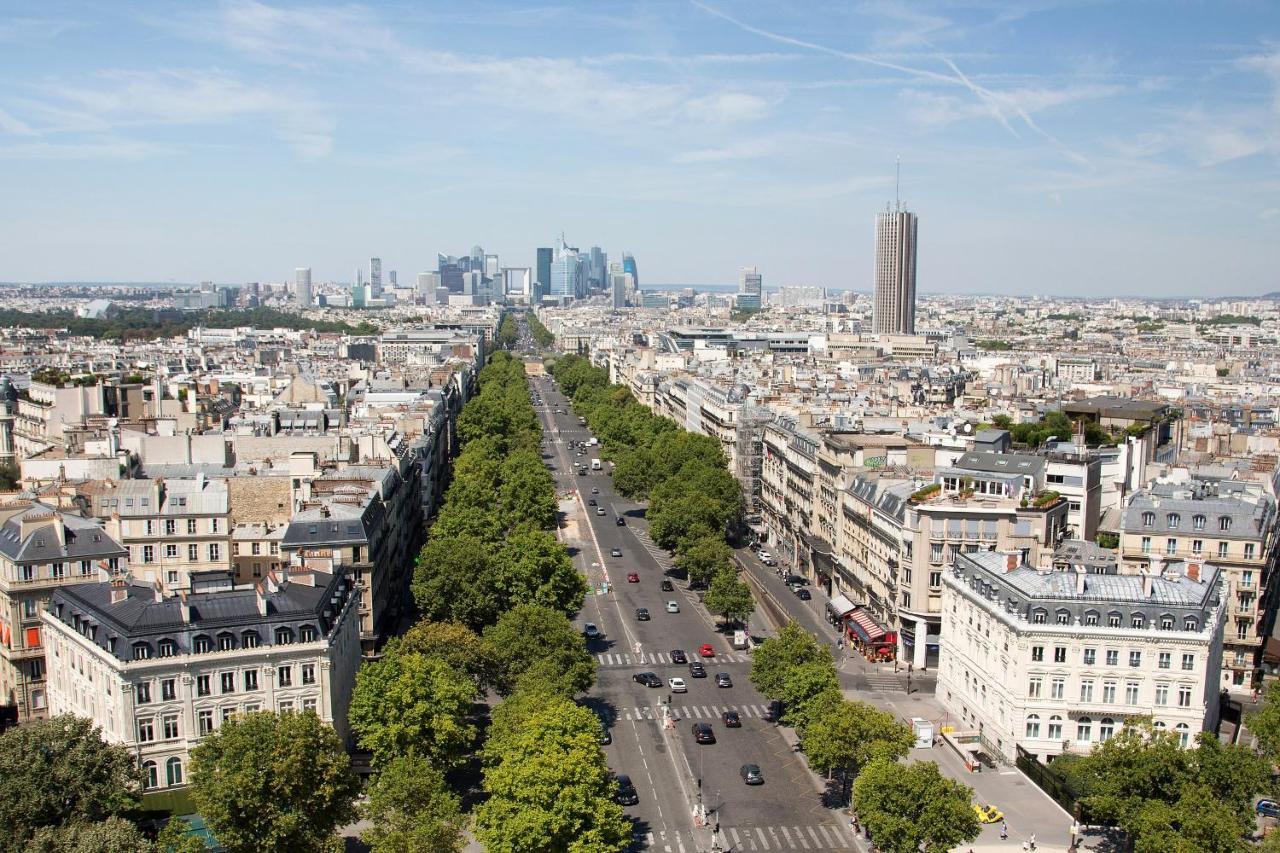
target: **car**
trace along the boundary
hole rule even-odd
[[[808,585],[808,581],[802,576],[791,574],[787,576],[786,581],[787,585],[791,587],[799,587]]]
[[[668,600],[666,603],[666,612],[671,613],[679,613],[680,609],[677,601],[673,600]]]
[[[598,487],[592,487],[591,492],[591,494],[595,495],[599,495],[599,491]]]
[[[639,583],[639,577],[638,573],[634,572],[627,573],[627,579],[628,583]]]
[[[707,677],[707,673],[703,664],[699,661],[695,660],[689,664],[690,674],[692,678],[703,678]]]
[[[772,559],[772,555],[767,551],[762,549],[757,552],[757,555],[762,561]]]
[[[621,549],[615,547],[611,549],[611,556],[617,558],[622,557],[622,553]]]
[[[755,764],[749,763],[741,766],[740,770],[740,774],[746,785],[759,785],[764,784],[764,778],[760,767]]]
[[[718,672],[715,679],[717,688],[731,688],[733,685],[730,674],[726,672]]]
[[[793,588],[794,593],[798,599],[806,601],[811,600],[812,596],[808,589],[800,587],[800,588]]]
[[[740,716],[738,712],[734,710],[726,710],[721,714],[724,725],[728,728],[740,728],[742,725]]]
[[[619,516],[616,520],[616,526],[625,526],[626,523],[623,517]]]
[[[599,743],[602,745],[608,745],[612,743],[612,738],[610,729],[602,724],[602,733],[599,739]]]
[[[671,677],[668,682],[671,692],[676,693],[687,693],[687,685],[683,678],[679,677]]]
[[[596,516],[602,516],[606,515],[606,510],[602,507],[597,507],[596,512]]]
[[[762,558],[761,562],[768,567],[774,567],[778,564],[771,558]]]
[[[680,664],[682,665],[687,663],[687,657],[685,651],[680,649],[675,649],[670,652],[671,660],[673,664]]]
[[[650,621],[650,614],[647,608],[640,607],[642,608],[636,608],[635,614],[638,621]]]
[[[1255,809],[1257,814],[1267,817],[1280,818],[1280,805],[1275,800],[1269,799],[1260,799],[1256,805]]]
[[[638,803],[638,794],[629,776],[620,773],[616,778],[617,792],[615,796],[615,800],[618,804],[625,805],[634,805]]]
[[[599,628],[593,623],[586,623],[583,630],[584,635],[590,639],[598,638],[601,634]]]
[[[771,700],[768,704],[763,719],[769,722],[778,722],[782,716],[783,706],[781,700]]]
[[[749,543],[749,549],[755,552],[759,552],[761,548],[760,542],[753,541]]]
[[[715,650],[711,644],[704,644],[700,647],[699,652],[700,656],[705,657],[715,657]]]
[[[662,686],[662,682],[656,674],[652,672],[640,672],[633,675],[633,681],[641,684],[647,687],[653,688]]]
[[[588,505],[591,506],[597,506],[597,502],[595,498],[592,498],[588,500]]]
[[[709,745],[715,743],[716,741],[713,729],[711,725],[707,723],[694,723],[692,726],[692,732],[696,743]]]
[[[1000,822],[1004,816],[1002,812],[997,808],[991,805],[986,805],[976,802],[973,806],[975,813],[981,823],[990,824]]]
[[[663,591],[674,591],[674,587],[673,582],[669,579],[663,579],[660,585],[660,589]]]

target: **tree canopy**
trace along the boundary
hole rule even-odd
[[[704,599],[704,604],[710,612],[718,614],[727,622],[735,622],[744,620],[754,612],[755,604],[750,588],[746,582],[739,578],[738,574],[733,568],[720,570],[712,581]]]
[[[498,667],[497,690],[505,696],[514,690],[521,677],[537,666],[543,674],[558,674],[564,676],[563,684],[574,694],[587,690],[595,681],[595,660],[587,650],[582,635],[563,614],[547,607],[535,604],[522,604],[512,608],[502,615],[498,622],[485,631],[484,638],[493,650]]]
[[[465,821],[458,797],[449,790],[439,769],[422,755],[402,755],[394,758],[383,765],[367,791],[367,798],[360,808],[361,815],[372,824],[361,835],[361,839],[375,853],[415,853],[421,851],[451,853],[463,849]]]
[[[781,698],[788,673],[802,665],[817,662],[825,662],[834,668],[830,651],[795,622],[791,620],[774,637],[767,639],[753,652],[750,678],[753,685],[765,696],[772,699]]]
[[[934,762],[914,762],[906,766],[878,757],[862,768],[853,786],[853,805],[862,823],[867,827],[879,850],[890,853],[947,853],[957,846],[974,840],[980,832],[980,825],[971,804],[971,790],[959,782],[943,777]]]

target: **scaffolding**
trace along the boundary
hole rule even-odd
[[[734,474],[742,488],[745,515],[749,519],[758,518],[761,511],[760,503],[763,436],[765,426],[774,419],[775,413],[767,407],[744,403],[738,413],[736,435],[735,469]]]

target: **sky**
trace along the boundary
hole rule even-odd
[[[564,232],[570,244],[635,255],[642,283],[732,283],[743,265],[759,266],[767,286],[810,285],[869,291],[873,281],[875,215],[898,197],[919,216],[918,287],[921,292],[1181,297],[1280,291],[1280,2],[1099,2],[1044,0],[927,0],[880,2],[677,0],[542,5],[485,1],[388,3],[32,3],[0,0],[0,281],[281,281],[309,265],[315,280],[347,281],[374,254],[404,279],[435,267],[436,251],[462,255],[478,243],[508,266],[534,266],[535,250]]]

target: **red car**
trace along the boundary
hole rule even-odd
[[[699,652],[700,656],[705,657],[715,657],[715,650],[711,644],[704,644],[700,647]]]
[[[639,577],[638,573],[632,572],[627,575],[627,581],[630,583],[639,583]]]

